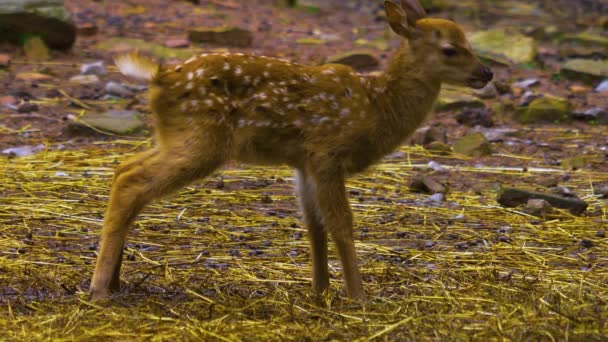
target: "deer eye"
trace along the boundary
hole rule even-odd
[[[458,51],[453,47],[444,47],[443,49],[442,47],[442,52],[445,56],[450,57],[456,56],[458,53]]]

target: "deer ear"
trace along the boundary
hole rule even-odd
[[[411,27],[415,27],[417,21],[427,16],[426,12],[418,0],[401,0],[401,5],[405,12],[406,13],[408,22]]]
[[[392,1],[387,0],[384,2],[385,10],[387,15],[387,19],[392,30],[397,34],[404,37],[409,38],[412,36],[407,19],[407,15],[403,8]]]

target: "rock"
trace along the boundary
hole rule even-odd
[[[498,192],[497,201],[502,205],[508,207],[515,207],[526,203],[531,199],[542,199],[546,201],[554,207],[565,209],[567,209],[575,215],[579,215],[586,210],[588,205],[586,202],[576,198],[565,197],[557,195],[527,190],[508,187],[504,187]]]
[[[435,141],[443,143],[447,143],[447,137],[446,130],[443,126],[437,125],[431,126],[424,126],[420,128],[415,131],[410,139],[410,144],[417,145],[425,146]]]
[[[39,35],[48,47],[60,49],[69,49],[73,44],[76,37],[76,28],[70,18],[70,15],[63,5],[62,0],[3,0],[0,4],[0,27],[2,27],[2,36],[1,40],[9,41],[15,44],[19,44],[22,37],[30,35]]]
[[[69,80],[70,83],[86,85],[84,84],[93,84],[99,82],[99,77],[95,75],[76,75],[72,77]]]
[[[436,111],[443,111],[461,109],[466,107],[473,108],[481,108],[485,107],[485,103],[473,95],[473,90],[466,88],[444,86],[441,91],[435,107]]]
[[[0,54],[0,68],[5,68],[9,66],[10,64],[11,59],[9,55],[7,54]]]
[[[493,30],[481,31],[471,34],[469,40],[475,50],[479,53],[482,58],[490,60],[503,65],[505,57],[511,63],[521,64],[534,62],[536,54],[536,43],[533,38],[527,37],[516,31],[501,28]]]
[[[26,73],[18,73],[16,76],[16,80],[19,80],[29,82],[35,82],[48,80],[52,79],[52,76],[46,74],[36,73],[24,72]]]
[[[557,185],[550,188],[551,193],[559,195],[566,197],[579,198],[572,190],[563,186],[562,186]]]
[[[6,155],[10,157],[23,157],[31,155],[45,149],[45,145],[41,144],[34,146],[22,146],[10,148],[8,148],[2,151],[2,154]]]
[[[528,78],[530,79],[526,79],[513,83],[512,85],[514,88],[527,89],[533,86],[539,85],[540,83],[540,81],[536,78]]]
[[[164,46],[139,39],[114,37],[101,42],[96,45],[97,48],[114,54],[119,53],[136,50],[140,52],[164,59],[186,59],[191,57],[195,53],[190,49],[172,49]]]
[[[529,199],[526,204],[527,205],[523,208],[523,212],[535,216],[544,218],[549,214],[553,213],[553,209],[550,203],[543,199]]]
[[[458,123],[469,126],[474,126],[491,127],[495,125],[491,116],[491,110],[488,108],[464,108],[462,111],[458,112],[455,118]]]
[[[222,27],[218,28],[204,28],[190,29],[189,36],[190,41],[197,43],[203,43],[226,46],[247,47],[251,46],[254,38],[253,34],[250,30],[234,27]]]
[[[316,38],[301,38],[296,40],[296,43],[304,45],[322,45],[327,43],[327,41],[322,39]]]
[[[574,34],[566,34],[560,37],[560,46],[564,44],[572,48],[579,46],[588,48],[592,51],[596,51],[601,54],[601,53],[606,54],[606,49],[608,49],[608,38],[600,32],[595,32],[592,30],[588,30],[586,31]]]
[[[120,97],[126,98],[134,96],[133,92],[121,84],[116,82],[110,81],[105,85],[104,89],[107,94]]]
[[[18,102],[17,98],[14,98],[16,97],[9,95],[5,95],[7,96],[0,96],[0,106],[4,107],[8,107],[16,105]]]
[[[143,122],[139,117],[139,113],[136,111],[122,110],[111,110],[104,113],[96,113],[86,114],[72,124],[72,128],[88,128],[92,127],[99,130],[119,134],[128,134],[143,128]]]
[[[582,59],[570,59],[563,63],[561,67],[561,73],[568,78],[579,80],[586,82],[597,82],[608,77],[608,60],[598,60]]]
[[[82,64],[80,68],[80,73],[84,75],[105,75],[107,72],[103,61],[94,61],[96,62],[86,63]]]
[[[600,195],[600,198],[605,199],[607,199],[608,197],[608,184],[593,184],[593,193],[596,195]]]
[[[50,59],[50,52],[48,48],[42,39],[37,36],[35,36],[28,39],[24,42],[23,47],[27,60],[40,61],[45,61]]]
[[[593,248],[595,245],[596,244],[592,241],[588,239],[582,239],[580,242],[581,247],[586,249]]]
[[[523,107],[528,106],[531,102],[539,97],[538,95],[531,91],[526,91],[521,97],[519,102],[518,105],[518,106]]]
[[[569,119],[572,111],[572,106],[568,99],[550,96],[546,96],[534,100],[526,107],[518,108],[516,112],[516,119],[521,123],[553,122],[560,121],[565,121]]]
[[[331,63],[348,65],[357,70],[367,70],[375,68],[379,65],[379,61],[372,53],[364,51],[353,51],[333,56],[327,59],[327,63]]]
[[[474,89],[473,92],[476,96],[482,99],[492,99],[497,97],[498,95],[498,91],[496,86],[494,82],[490,81],[484,88],[480,89]]]
[[[604,109],[605,108],[594,107],[581,112],[573,112],[573,116],[575,119],[592,121],[599,124],[608,124],[608,110]]]
[[[436,171],[443,171],[444,169],[438,162],[431,160],[427,165],[428,168],[433,170]]]
[[[446,188],[430,176],[419,173],[416,173],[410,181],[409,186],[410,191],[414,192],[435,194],[438,193],[446,193]]]
[[[608,92],[608,79],[606,79],[599,83],[598,85],[595,89],[595,91],[600,93],[607,92]]]
[[[164,46],[168,47],[169,48],[185,48],[190,46],[190,42],[188,39],[182,38],[172,38],[164,41]]]
[[[38,111],[39,108],[38,105],[34,104],[30,102],[25,102],[23,103],[17,107],[17,111],[20,113],[29,113]]]
[[[452,148],[448,145],[444,143],[438,141],[434,141],[425,146],[427,150],[435,153],[441,155],[447,155],[451,153],[452,152]]]
[[[93,23],[80,23],[82,24],[78,24],[76,29],[78,37],[79,36],[92,36],[98,33],[98,27]]]
[[[434,204],[443,202],[445,198],[445,195],[442,193],[436,193],[426,198],[423,202],[428,203]]]
[[[589,161],[587,157],[579,155],[574,157],[563,159],[560,164],[563,169],[570,170],[575,170],[580,169],[586,167]]]
[[[548,188],[552,188],[557,187],[560,181],[561,181],[561,177],[559,176],[546,176],[548,177],[541,178],[538,182],[538,184],[544,187]]]
[[[454,152],[465,155],[473,157],[481,157],[486,156],[492,154],[491,146],[483,134],[479,133],[472,133],[462,138],[455,143],[453,147]]]
[[[507,136],[514,136],[519,133],[519,130],[506,128],[488,129],[481,127],[475,129],[484,135],[488,141],[493,142],[497,142],[504,141]]]
[[[317,14],[321,12],[321,8],[313,2],[304,0],[299,0],[296,6],[299,9],[306,12],[313,14]]]

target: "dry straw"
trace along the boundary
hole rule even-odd
[[[606,229],[606,202],[593,194],[590,184],[607,176],[591,169],[574,172],[567,184],[591,204],[586,214],[578,218],[560,210],[547,221],[496,205],[496,184],[529,185],[531,179],[544,178],[551,170],[469,167],[472,163],[453,157],[438,157],[419,147],[403,147],[404,157],[389,159],[371,171],[352,179],[348,184],[357,223],[355,235],[369,301],[364,305],[348,302],[343,295],[339,263],[331,249],[331,290],[320,307],[311,299],[309,253],[305,230],[300,221],[292,193],[292,174],[288,168],[267,168],[235,165],[146,209],[131,231],[125,253],[123,280],[125,290],[114,298],[111,306],[88,302],[86,292],[93,268],[102,215],[106,204],[113,165],[146,145],[148,141],[115,140],[79,150],[61,150],[59,145],[49,145],[47,150],[29,157],[4,159],[0,165],[0,340],[39,341],[90,340],[148,341],[205,340],[229,341],[294,340],[602,340],[608,333],[608,248],[599,231]],[[407,192],[407,183],[418,165],[432,159],[457,167],[436,174],[453,184],[445,202],[431,202],[426,195]],[[483,184],[476,193],[456,183]],[[527,159],[512,155],[515,164]]]

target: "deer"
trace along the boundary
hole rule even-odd
[[[429,18],[418,0],[402,0],[400,4],[388,0],[384,3],[388,25],[401,39],[400,46],[391,58],[385,71],[377,75],[358,74],[348,66],[336,64],[308,66],[274,58],[236,53],[201,54],[175,66],[164,66],[136,52],[115,57],[115,64],[123,75],[149,82],[150,107],[155,118],[155,145],[120,164],[115,170],[108,204],[103,222],[99,250],[90,290],[91,300],[106,299],[120,288],[120,270],[127,233],[139,212],[148,204],[210,174],[230,160],[261,165],[287,165],[295,170],[296,193],[310,242],[312,265],[312,286],[315,294],[322,295],[329,289],[328,252],[328,236],[331,236],[341,263],[347,297],[357,300],[366,301],[353,235],[353,218],[345,186],[345,179],[365,170],[399,147],[429,115],[443,83],[480,89],[491,81],[494,75],[475,55],[462,30],[456,23],[445,19]]]

